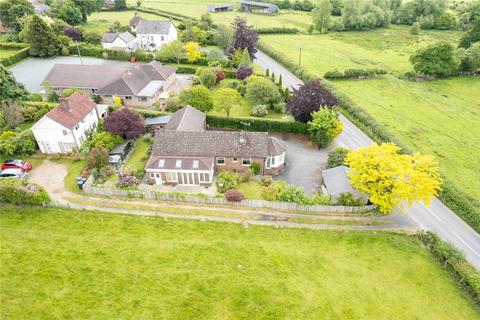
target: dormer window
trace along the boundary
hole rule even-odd
[[[165,160],[164,159],[160,159],[159,162],[158,166],[159,168],[163,168],[165,164]]]
[[[175,167],[177,168],[181,168],[182,164],[182,160],[176,160]]]
[[[198,169],[199,165],[199,161],[198,160],[194,160],[192,166],[193,169]]]

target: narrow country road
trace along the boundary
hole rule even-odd
[[[440,201],[436,197],[428,208],[422,203],[416,204],[405,209],[405,214],[421,228],[425,230],[430,230],[435,232],[443,239],[451,243],[458,248],[463,251],[468,261],[480,271],[480,235],[469,226],[452,211]],[[334,141],[335,145],[345,147],[353,150],[370,145],[374,142],[357,127],[341,114],[340,118],[344,125],[344,132]],[[283,85],[295,89],[304,82],[274,60],[258,50],[255,62],[264,70],[268,69],[274,72],[276,76],[282,74]],[[397,209],[397,213],[401,210]]]

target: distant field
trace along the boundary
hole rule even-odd
[[[460,34],[456,32],[434,31],[422,31],[420,36],[410,35],[408,26],[393,26],[365,32],[340,32],[321,35],[262,35],[260,41],[282,52],[293,61],[298,62],[300,47],[302,51],[301,63],[302,67],[312,73],[321,75],[330,70],[344,70],[348,68],[383,68],[393,71],[405,72],[411,69],[408,59],[411,53],[420,47],[438,40],[458,41]]]
[[[336,81],[335,85],[349,96],[359,105],[364,108],[381,123],[387,126],[390,131],[414,150],[434,155],[440,164],[442,171],[464,191],[474,197],[480,200],[480,173],[479,169],[480,149],[478,145],[480,141],[480,79],[476,77],[459,78],[430,82],[417,83],[400,80],[392,76],[388,76],[382,79],[363,81]]]
[[[215,23],[224,24],[230,24],[236,16],[241,16],[247,18],[249,24],[257,28],[278,27],[284,27],[297,28],[301,30],[306,30],[311,23],[310,13],[281,10],[279,14],[271,16],[262,14],[243,13],[238,11],[217,13],[212,13],[211,16]],[[207,8],[209,4],[218,3],[225,3],[225,1],[218,0],[204,1],[165,1],[147,0],[142,2],[142,7],[159,9],[196,18],[199,18],[202,14],[207,13]],[[127,2],[131,5],[136,5],[136,0],[130,0]],[[234,4],[237,2],[230,2]]]
[[[239,225],[172,220],[165,222],[163,218],[130,216],[69,210],[2,207],[0,242],[2,267],[0,273],[0,318],[5,319],[133,319],[344,319],[480,319],[478,311],[440,265],[413,237],[383,233],[358,232],[342,233],[338,232],[251,227],[246,229]]]
[[[119,21],[123,25],[128,25],[129,20],[134,16],[134,11],[107,11],[105,12],[95,12],[91,14],[88,18],[88,22],[84,27],[86,31],[93,31],[97,32],[101,34],[108,30],[108,29],[115,21]],[[157,15],[145,13],[141,13],[142,17],[153,20],[161,20],[167,19]]]

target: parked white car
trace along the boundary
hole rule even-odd
[[[0,172],[0,178],[26,178],[27,174],[28,173],[24,170],[20,169],[6,169]]]

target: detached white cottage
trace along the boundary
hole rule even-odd
[[[124,32],[119,34],[111,32],[105,32],[102,37],[102,45],[104,49],[121,49],[133,51],[137,45],[137,39],[132,34],[128,32]]]
[[[138,44],[143,50],[152,51],[158,50],[163,44],[172,42],[177,39],[177,30],[173,23],[169,20],[153,21],[143,19],[139,19],[138,26],[136,27],[137,39]]]
[[[64,100],[56,107],[49,112],[33,125],[31,129],[42,153],[67,153],[80,148],[80,145],[85,141],[88,130],[93,130],[98,124],[99,117],[95,102],[84,96],[78,93],[74,93],[69,97]],[[103,113],[100,117],[104,117]]]

